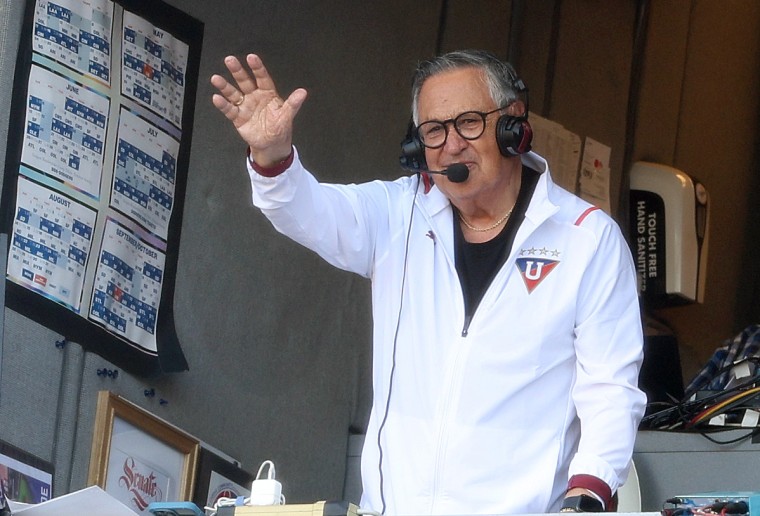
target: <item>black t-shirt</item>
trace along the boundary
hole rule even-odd
[[[509,254],[517,231],[524,218],[526,211],[531,199],[540,174],[527,166],[523,166],[521,185],[517,200],[510,218],[497,236],[487,242],[479,243],[470,243],[465,241],[458,217],[454,217],[455,262],[457,271],[464,294],[465,312],[468,320],[472,317],[485,292]]]

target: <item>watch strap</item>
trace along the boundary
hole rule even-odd
[[[603,504],[599,500],[592,496],[581,494],[582,495],[566,497],[563,501],[560,512],[603,512],[604,510]]]
[[[613,494],[608,484],[599,478],[588,474],[576,474],[571,477],[568,482],[567,491],[575,488],[579,488],[587,490],[593,493],[601,499],[605,510],[613,511],[615,506],[611,503],[613,499]]]

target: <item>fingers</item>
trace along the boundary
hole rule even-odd
[[[247,63],[253,73],[255,79],[255,83],[254,87],[258,86],[260,89],[267,90],[276,91],[275,85],[273,79],[269,74],[261,59],[256,54],[247,54],[246,59]],[[247,90],[241,90],[245,92]]]
[[[248,71],[235,56],[227,56],[225,59],[225,65],[234,79],[240,92],[244,95],[259,89],[270,91],[276,94],[276,90],[274,82],[260,58],[254,54],[247,54],[246,61],[253,74],[252,76]]]
[[[291,114],[291,118],[295,116],[298,112],[303,104],[307,96],[307,92],[304,88],[300,88],[293,91],[284,104],[290,110]]]
[[[261,121],[268,131],[274,128],[290,130],[294,118],[300,109],[307,96],[307,91],[301,88],[294,90],[286,100],[278,96],[274,86],[274,82],[258,56],[254,54],[247,54],[245,63],[250,67],[250,71],[234,56],[225,57],[225,65],[234,79],[234,83],[221,75],[215,74],[211,76],[210,83],[219,91],[212,96],[212,102],[217,109],[239,129],[253,118]]]
[[[238,110],[236,106],[228,101],[225,97],[219,94],[214,94],[212,97],[212,102],[217,109],[223,113],[226,118],[234,122],[238,115]]]
[[[236,88],[223,77],[219,75],[213,75],[211,78],[212,85],[217,88],[223,99],[230,104],[237,106],[244,100],[244,94]],[[215,105],[220,109],[222,108],[214,101]]]
[[[254,70],[254,77],[246,70],[237,58],[233,56],[229,56],[225,58],[225,64],[237,84],[240,91],[244,95],[254,91],[261,86],[259,83]],[[272,84],[270,89],[274,90],[274,86],[270,78],[269,80]],[[260,59],[257,58],[259,63],[261,63]]]
[[[277,96],[274,82],[259,57],[253,53],[246,56],[246,61],[253,74],[248,71],[235,56],[227,56],[224,61],[225,65],[236,83],[237,87],[220,75],[213,75],[210,82],[218,89],[220,94],[230,103],[236,106],[242,104],[245,96],[259,89],[273,96]]]

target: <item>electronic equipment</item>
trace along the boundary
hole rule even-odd
[[[294,504],[259,506],[241,506],[219,507],[215,516],[358,516],[358,506],[345,501],[320,501],[312,504]]]
[[[703,302],[707,259],[709,220],[709,196],[706,187],[682,171],[665,165],[641,161],[633,164],[630,175],[630,234],[637,271],[640,277],[640,293],[643,300],[651,307],[658,307]]]
[[[496,139],[501,154],[506,157],[515,156],[529,152],[532,147],[533,132],[528,119],[527,103],[526,101],[525,113],[521,116],[514,116],[506,114],[500,116],[496,125]],[[527,93],[527,89],[523,87],[523,91]]]
[[[726,516],[731,515],[737,515],[760,516],[760,492],[747,491],[727,492],[716,491],[677,496],[666,500],[662,515],[667,516],[713,514]]]
[[[418,136],[414,122],[410,120],[408,125],[407,132],[401,143],[401,153],[399,159],[401,167],[408,170],[417,171],[427,171],[427,165],[424,146]]]

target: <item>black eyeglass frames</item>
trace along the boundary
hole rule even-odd
[[[487,117],[492,114],[502,110],[503,106],[488,112],[472,111],[463,112],[455,117],[442,121],[432,120],[421,123],[417,128],[417,130],[420,140],[425,147],[434,149],[444,145],[448,136],[447,124],[452,124],[457,133],[463,138],[467,140],[474,140],[480,137],[485,131]]]

